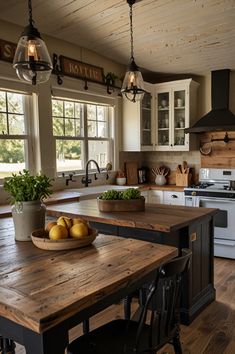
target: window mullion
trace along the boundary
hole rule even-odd
[[[13,140],[21,140],[23,139],[28,140],[29,136],[27,134],[25,135],[17,135],[7,134],[3,134],[5,135],[0,135],[0,139],[3,140],[8,140],[6,139]]]
[[[96,136],[98,139],[98,113],[97,112],[98,108],[96,105]]]
[[[6,97],[6,118],[7,128],[7,132],[8,136],[10,134],[9,121],[9,117],[8,102],[8,96],[7,92],[5,93]]]
[[[66,124],[65,117],[65,101],[63,101],[63,134],[65,137],[65,122]]]
[[[84,165],[86,161],[88,161],[89,157],[88,159],[89,154],[88,147],[88,113],[87,104],[84,104]]]

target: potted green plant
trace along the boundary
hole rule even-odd
[[[15,239],[21,241],[27,241],[31,240],[31,234],[33,230],[45,227],[45,221],[46,207],[42,202],[44,198],[49,196],[52,192],[51,188],[52,186],[52,179],[43,174],[30,175],[28,170],[24,169],[23,172],[19,172],[19,174],[12,174],[12,176],[5,179],[4,185],[4,189],[10,194],[12,207],[12,213],[15,230]]]
[[[109,86],[115,86],[115,80],[119,79],[118,78],[118,77],[115,73],[111,72],[108,72],[104,77],[105,83]]]
[[[115,81],[116,79],[117,81],[118,77],[115,73],[111,72],[109,72],[105,75],[104,76],[104,81],[107,86],[107,93],[110,94],[114,91]]]
[[[129,188],[123,191],[111,190],[102,193],[97,199],[99,210],[103,212],[122,211],[129,211],[127,212],[136,211],[143,211],[145,208],[145,198],[141,195],[140,191],[134,188]]]

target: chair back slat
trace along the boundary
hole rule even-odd
[[[162,277],[167,277],[167,278],[172,276],[181,274],[187,271],[189,267],[190,263],[191,255],[191,251],[188,249],[183,248],[181,252],[181,256],[172,260],[168,262],[164,265],[162,266],[161,271]]]
[[[163,342],[167,342],[174,334],[174,332],[178,330],[180,317],[179,307],[180,301],[180,284],[182,275],[188,270],[191,256],[191,251],[187,249],[182,249],[181,256],[168,262],[159,269],[156,277],[152,284],[146,288],[141,289],[145,293],[142,297],[146,296],[146,301],[142,309],[136,339],[136,345],[135,347],[136,353],[149,353],[154,352],[161,347]],[[146,320],[148,311],[151,312],[150,318],[149,335],[149,348],[143,351],[138,351],[138,348],[141,341],[141,337]]]

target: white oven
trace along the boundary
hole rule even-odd
[[[214,252],[215,256],[219,256],[223,257],[234,258],[235,260],[235,199],[212,198],[206,197],[200,197],[199,205],[200,207],[213,208],[218,208],[219,210],[214,219]]]
[[[218,213],[214,216],[214,255],[219,257],[223,257],[235,259],[235,199],[220,198],[199,196],[193,196],[185,195],[185,206],[201,207],[210,208],[215,208],[219,209]]]
[[[185,205],[187,206],[211,208],[215,208],[220,209],[214,218],[214,252],[215,256],[230,258],[235,259],[235,190],[229,188],[229,181],[235,181],[235,170],[205,169],[201,169],[200,172],[201,181],[199,185],[185,188]]]

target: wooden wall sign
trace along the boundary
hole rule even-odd
[[[14,43],[10,42],[0,39],[0,60],[1,60],[9,62],[13,62],[15,52],[17,45]]]
[[[104,83],[104,75],[103,68],[95,66],[62,56],[59,56],[60,64],[61,74],[72,77],[100,83]],[[1,60],[13,63],[14,55],[16,50],[17,44],[7,41],[0,39],[0,60]]]
[[[85,63],[72,59],[62,56],[60,56],[60,66],[62,74],[68,76],[75,78],[86,79],[90,81],[101,83],[104,83],[104,77],[103,68],[102,68]]]

